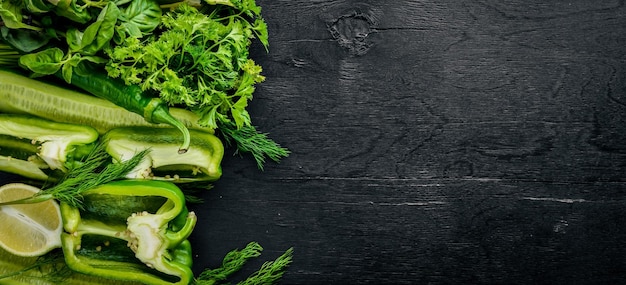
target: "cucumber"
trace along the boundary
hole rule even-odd
[[[28,114],[59,122],[91,126],[102,134],[114,128],[125,126],[143,126],[171,128],[168,124],[153,124],[148,122],[141,116],[116,105],[106,100],[31,78],[6,70],[0,70],[0,113]],[[177,108],[170,108],[171,115],[179,120],[188,128],[214,133],[213,129],[201,126],[197,123],[199,118],[196,114],[188,110]]]

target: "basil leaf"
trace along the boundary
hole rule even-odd
[[[27,54],[20,57],[19,62],[20,65],[32,71],[38,75],[50,75],[56,73],[60,69],[63,64],[63,60],[64,54],[62,50],[58,48],[50,48],[39,52]]]
[[[108,62],[108,60],[104,58],[97,56],[83,56],[79,53],[75,53],[68,59],[64,63],[62,67],[62,76],[66,82],[71,84],[71,80],[73,73],[80,74],[78,75],[86,76],[93,72],[93,70],[85,68],[84,62],[89,62],[99,64],[103,64]]]
[[[62,67],[61,72],[62,70],[62,76],[65,81],[69,84],[71,84],[71,80],[74,66],[73,66],[70,64],[64,64]]]
[[[107,45],[113,37],[115,30],[115,25],[120,12],[116,5],[110,1],[101,11],[96,21],[88,26],[82,34],[82,36],[76,34],[70,39],[68,36],[68,43],[71,47],[73,51],[79,52],[86,55],[93,55]]]
[[[141,38],[143,35],[141,29],[134,23],[130,22],[124,22],[126,23],[122,23],[120,26],[123,30],[126,35],[127,32],[128,36],[139,38]]]
[[[81,59],[81,61],[88,61],[93,63],[102,64],[108,63],[109,61],[108,59],[97,56],[82,56]]]
[[[76,3],[76,0],[70,0],[68,1],[58,1],[54,10],[55,14],[66,18],[79,23],[84,24],[91,20],[92,18],[87,9],[80,8]]]
[[[115,32],[115,25],[120,14],[119,10],[113,2],[109,2],[100,12],[95,22],[91,24],[82,32],[75,28],[69,28],[66,33],[66,40],[72,52],[77,52],[86,55],[92,55],[96,53],[109,43]]]
[[[119,25],[115,27],[115,32],[114,34],[113,41],[116,45],[120,45],[123,44],[127,37],[127,30],[121,25]]]
[[[75,28],[69,28],[66,32],[66,41],[69,47],[71,52],[76,52],[80,51],[83,47],[82,43],[83,33],[77,29]]]
[[[51,37],[47,34],[43,34],[39,32],[31,30],[25,29],[10,29],[6,27],[0,27],[0,32],[2,36],[2,39],[8,43],[15,48],[25,53],[29,53],[46,45]]]
[[[46,1],[42,0],[25,0],[25,5],[27,10],[34,13],[44,13],[50,11],[53,7],[53,5]]]
[[[144,34],[150,33],[159,25],[162,14],[162,10],[157,2],[153,0],[135,0],[122,10],[120,20],[125,23],[123,25],[128,28],[128,31],[131,36],[135,36],[137,29]]]
[[[14,1],[0,0],[0,18],[5,26],[11,29],[21,29],[40,30],[40,28],[30,25],[26,24],[22,22],[22,10],[24,7],[23,1]]]

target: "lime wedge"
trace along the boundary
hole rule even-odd
[[[55,200],[48,200],[43,202],[31,204],[21,204],[0,206],[0,247],[13,254],[26,257],[33,256],[40,256],[55,248],[61,247],[61,241],[62,223],[59,205]],[[26,184],[18,183],[10,183],[0,187],[0,202],[7,202],[29,197],[40,191],[40,189]]]

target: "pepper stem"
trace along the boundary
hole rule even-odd
[[[154,110],[151,114],[151,121],[155,123],[163,123],[168,124],[176,128],[182,133],[183,137],[183,142],[180,147],[178,151],[179,154],[183,154],[187,152],[189,148],[190,144],[190,133],[187,127],[182,123],[171,115],[168,111],[166,107],[161,105],[154,109]]]

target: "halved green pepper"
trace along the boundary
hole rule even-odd
[[[214,181],[220,178],[222,173],[221,164],[225,148],[219,138],[212,134],[202,131],[190,130],[191,138],[190,146],[187,152],[181,155],[177,151],[182,140],[177,130],[172,128],[128,127],[114,128],[103,136],[107,153],[117,161],[125,161],[138,152],[148,148],[151,150],[144,159],[134,170],[130,172],[127,178],[147,179],[166,181],[177,183],[200,181]]]
[[[83,209],[72,207],[67,204],[61,203],[64,232],[61,237],[64,256],[67,264],[71,269],[85,274],[120,280],[138,281],[147,284],[188,284],[193,280],[191,246],[187,239],[194,227],[197,219],[194,213],[187,210],[184,196],[180,189],[170,182],[143,180],[124,180],[110,183],[89,190],[83,193],[84,200]]]
[[[56,177],[64,172],[81,158],[89,153],[94,147],[99,135],[96,130],[88,126],[61,123],[26,115],[0,114],[0,170],[20,175],[29,178],[43,180]]]

